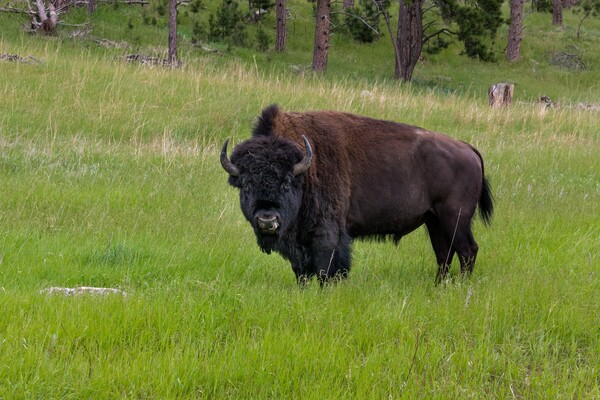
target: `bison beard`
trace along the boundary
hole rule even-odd
[[[315,275],[322,282],[349,275],[352,238],[393,238],[397,240],[423,224],[427,227],[438,264],[437,282],[446,276],[454,254],[458,254],[463,275],[472,273],[478,249],[471,230],[472,219],[478,205],[483,221],[489,223],[493,212],[493,203],[481,156],[474,147],[444,135],[427,131],[413,126],[337,112],[294,113],[281,111],[276,105],[262,111],[251,137],[234,148],[230,160],[227,156],[228,140],[221,151],[221,164],[229,174],[229,183],[239,189],[241,210],[253,228],[260,248],[267,253],[276,251],[289,260],[300,284]]]

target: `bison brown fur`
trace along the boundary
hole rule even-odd
[[[489,223],[493,212],[493,204],[480,153],[472,146],[444,135],[409,125],[332,111],[296,113],[282,111],[274,104],[263,111],[254,129],[252,137],[236,146],[229,160],[226,141],[221,152],[221,163],[229,175],[229,183],[239,189],[241,210],[253,228],[260,248],[267,253],[276,251],[289,260],[300,283],[316,275],[321,282],[348,275],[351,261],[351,243],[354,238],[392,238],[397,241],[421,225],[426,225],[437,260],[437,282],[445,277],[454,254],[458,255],[463,275],[472,273],[478,249],[470,227],[477,205],[484,222]]]

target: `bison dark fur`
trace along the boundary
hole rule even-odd
[[[471,228],[472,219],[478,205],[483,221],[488,224],[493,214],[493,202],[480,153],[472,146],[444,135],[408,125],[331,111],[298,113],[282,111],[274,104],[263,111],[254,129],[252,137],[236,146],[229,160],[226,141],[221,152],[221,164],[229,174],[229,183],[240,190],[240,202],[243,213],[254,229],[260,249],[268,253],[276,251],[289,260],[299,282],[316,275],[321,282],[348,275],[351,262],[351,243],[353,239],[391,237],[396,241],[425,223],[438,263],[437,282],[446,276],[454,254],[458,255],[463,275],[472,273],[478,250]]]

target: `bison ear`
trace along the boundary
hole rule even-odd
[[[303,173],[307,171],[311,164],[312,158],[312,149],[310,144],[306,137],[303,134],[303,138],[306,150],[305,149],[305,154],[302,160],[298,163],[294,165],[293,170],[293,175],[296,176]]]
[[[230,174],[231,176],[235,177],[239,176],[240,172],[238,168],[230,161],[227,155],[227,150],[229,139],[227,139],[224,143],[224,144],[221,151],[220,157],[220,161],[222,166],[224,170]]]

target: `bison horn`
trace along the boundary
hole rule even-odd
[[[312,150],[309,142],[303,134],[303,138],[306,149],[306,152],[303,158],[299,163],[295,164],[293,168],[294,177],[307,171],[311,164],[312,158]]]
[[[224,170],[230,174],[230,175],[235,177],[239,176],[240,172],[238,168],[230,161],[227,155],[227,150],[229,138],[224,143],[223,147],[222,148],[220,158],[221,164]]]

